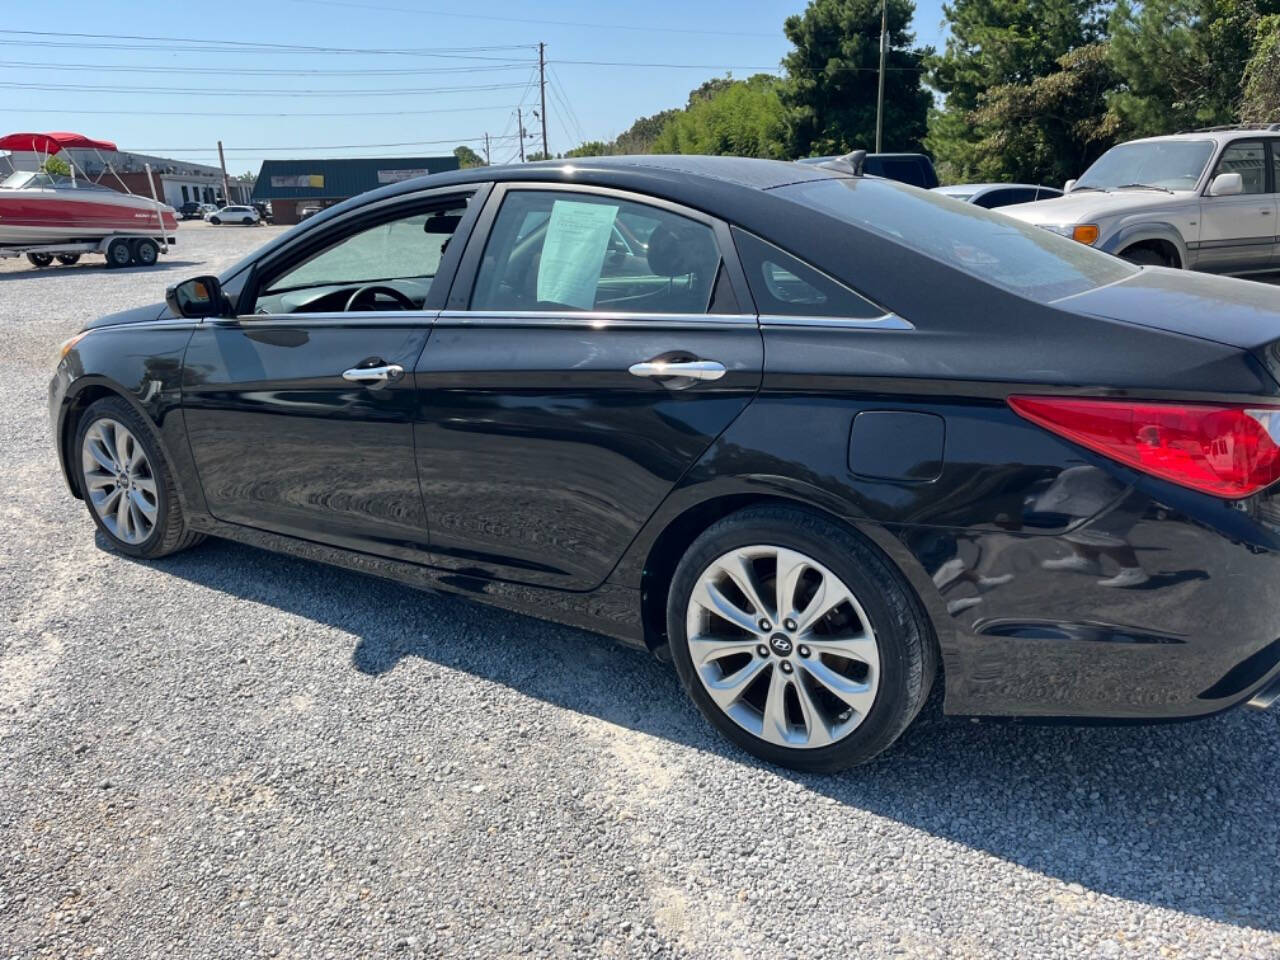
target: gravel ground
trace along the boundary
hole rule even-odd
[[[4,527],[0,571],[0,958],[58,956],[247,958],[391,956],[772,957],[1280,957],[1280,714],[1237,711],[1198,724],[1110,728],[1030,727],[942,720],[935,705],[894,751],[870,767],[824,779],[763,767],[713,735],[684,698],[670,669],[598,637],[219,541],[154,564],[110,554],[57,474],[45,416],[46,379],[57,344],[93,315],[159,299],[167,282],[228,265],[275,230],[187,225],[160,269],[108,272],[97,262],[43,271],[0,263],[0,451]]]

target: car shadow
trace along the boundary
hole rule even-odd
[[[834,776],[809,775],[769,766],[741,751],[714,732],[683,694],[673,670],[646,653],[593,634],[220,540],[152,564],[168,574],[337,628],[359,638],[349,656],[350,669],[377,679],[411,657],[471,673],[557,706],[788,778],[846,807],[864,810],[1092,891],[1242,926],[1280,931],[1280,806],[1274,794],[1280,775],[1280,715],[1239,709],[1196,723],[1112,726],[1034,725],[944,718],[937,695],[897,745],[871,764]],[[464,629],[439,630],[444,621],[465,624]]]

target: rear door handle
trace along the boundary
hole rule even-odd
[[[720,379],[726,372],[725,366],[717,361],[710,360],[672,361],[646,361],[636,363],[630,366],[629,371],[633,376],[655,378],[682,377],[700,380],[712,381]]]
[[[346,381],[360,384],[370,389],[379,389],[402,378],[404,374],[404,368],[398,364],[382,364],[377,366],[359,367],[353,367],[343,372],[342,377]]]

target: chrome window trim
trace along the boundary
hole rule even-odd
[[[889,312],[879,317],[867,318],[780,315],[762,314],[759,318],[760,324],[765,327],[798,327],[844,329],[868,329],[890,331],[912,331],[916,329],[913,324],[894,313]]]
[[[654,313],[610,311],[495,311],[445,310],[439,314],[436,325],[448,327],[462,327],[495,325],[604,328],[616,325],[673,327],[702,326],[734,328],[743,327],[757,328],[758,324],[754,314]]]
[[[330,325],[362,325],[366,321],[374,321],[383,326],[431,326],[438,312],[434,310],[407,311],[403,310],[387,311],[336,311],[309,313],[303,312],[280,314],[245,314],[230,318],[206,318],[206,322],[215,325],[229,326],[238,324],[247,327],[263,325],[305,325],[320,322]],[[388,321],[399,321],[388,325]]]

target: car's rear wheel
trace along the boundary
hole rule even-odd
[[[704,715],[728,737],[761,759],[802,770],[829,772],[866,761],[888,747],[907,727],[927,698],[937,663],[929,627],[909,586],[878,551],[850,531],[802,509],[769,507],[746,510],[718,521],[693,543],[676,569],[668,599],[667,624],[674,662],[684,687]]]
[[[243,225],[252,225],[254,222],[251,217],[244,217],[241,221]]]
[[[181,505],[176,496],[171,473],[149,424],[123,398],[113,397],[98,400],[86,410],[78,425],[75,448],[82,494],[95,523],[115,549],[134,556],[152,558],[172,553],[198,543],[204,537],[187,529]]]

